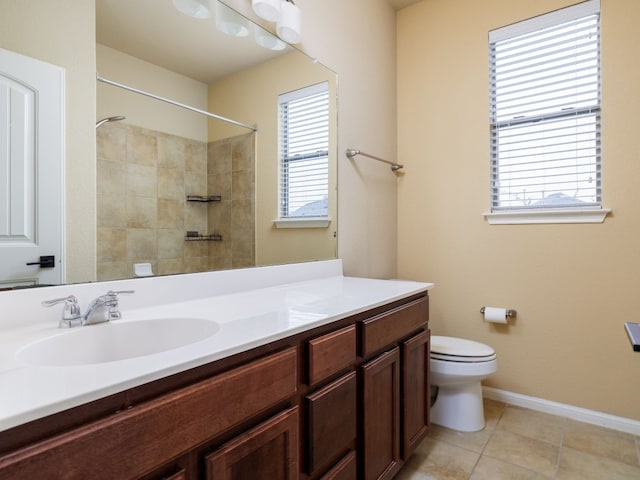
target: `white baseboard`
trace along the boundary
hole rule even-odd
[[[508,404],[523,407],[542,412],[565,417],[575,420],[605,427],[629,433],[636,435],[640,435],[640,421],[582,408],[538,398],[489,387],[483,386],[483,394],[484,398],[500,401]]]

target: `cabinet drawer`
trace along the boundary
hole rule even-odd
[[[316,469],[336,460],[353,446],[356,436],[356,419],[357,405],[356,372],[351,372],[310,395],[305,398],[308,419],[307,432],[307,473],[312,474]]]
[[[250,418],[257,413],[294,395],[297,390],[297,348],[290,348],[139,405],[5,456],[0,461],[0,476],[3,480],[31,478],[40,478],[41,472],[52,472],[51,459],[56,458],[56,473],[46,478],[85,479],[122,479],[139,477],[237,424]],[[117,462],[99,462],[104,458],[117,460]]]
[[[361,339],[360,352],[361,356],[365,357],[384,348],[426,325],[428,321],[428,297],[423,297],[414,301],[361,322]]]
[[[356,328],[354,324],[314,339],[308,342],[308,384],[312,385],[354,364],[356,359]]]

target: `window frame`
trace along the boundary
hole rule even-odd
[[[278,96],[278,140],[278,217],[274,222],[277,228],[283,228],[326,227],[330,224],[329,211],[329,205],[327,205],[326,214],[322,215],[292,215],[285,209],[289,205],[287,196],[288,190],[285,184],[288,176],[287,169],[292,161],[300,160],[305,161],[312,161],[316,159],[324,159],[325,164],[322,180],[326,183],[324,193],[328,203],[329,199],[329,180],[330,170],[329,166],[330,152],[330,87],[329,82],[325,81],[282,94]],[[315,152],[310,152],[287,159],[287,143],[289,139],[288,132],[285,128],[283,114],[283,105],[293,101],[301,100],[321,94],[326,94],[326,148]]]
[[[495,65],[493,63],[492,46],[498,42],[515,38],[547,28],[596,14],[600,15],[600,0],[589,0],[584,2],[503,27],[489,32],[489,62],[490,134],[491,157],[490,164],[490,199],[491,211],[483,214],[490,224],[551,223],[602,223],[610,210],[602,207],[600,182],[601,174],[601,153],[597,151],[595,163],[598,201],[582,206],[577,204],[560,206],[544,205],[537,207],[497,206],[497,171],[499,159],[497,150],[494,154],[495,129],[504,124],[533,124],[535,120],[533,115],[524,120],[516,118],[506,121],[497,118],[495,89],[492,84]],[[599,45],[601,34],[599,29],[597,50],[598,54],[597,104],[594,112],[591,108],[575,108],[573,113],[577,116],[581,114],[586,115],[600,115],[601,92],[601,59]],[[596,118],[596,141],[600,139],[601,127],[599,118]],[[545,115],[545,121],[550,121],[551,117],[563,117],[563,112]],[[600,25],[600,17],[597,24]]]

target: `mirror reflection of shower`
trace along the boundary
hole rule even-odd
[[[123,120],[127,117],[121,116],[113,116],[111,117],[107,117],[100,120],[96,123],[96,129],[102,125],[109,122],[114,122]]]

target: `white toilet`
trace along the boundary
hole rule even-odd
[[[481,430],[485,425],[483,406],[481,381],[497,371],[497,361],[494,349],[482,343],[453,337],[439,336],[431,336],[430,381],[432,386],[437,386],[437,396],[431,410],[431,422],[455,430],[469,432]]]

